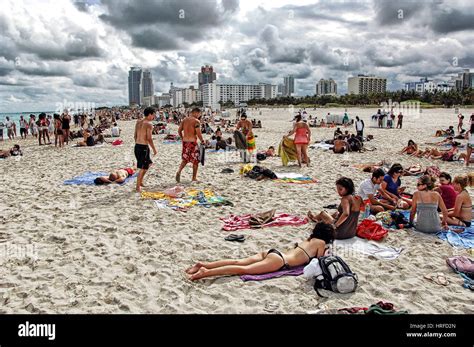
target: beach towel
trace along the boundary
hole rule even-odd
[[[318,181],[315,179],[311,178],[311,177],[296,173],[275,173],[277,177],[276,182],[286,183],[303,184],[317,183]]]
[[[279,146],[278,152],[278,156],[280,156],[282,161],[283,166],[287,166],[290,161],[297,161],[298,159],[297,154],[296,147],[294,143],[294,140],[290,139],[291,138],[284,137]]]
[[[328,150],[332,150],[334,147],[334,145],[323,143],[319,143],[311,145],[308,147],[312,149],[317,149]]]
[[[142,192],[141,197],[145,199],[150,199],[154,200],[155,206],[158,208],[170,208],[175,210],[184,211],[194,206],[201,206],[205,207],[218,206],[233,206],[232,202],[220,196],[218,196],[212,191],[208,189],[203,190],[189,189],[182,191],[179,187],[175,187],[162,192]]]
[[[88,172],[80,176],[75,177],[72,179],[64,181],[63,185],[90,185],[95,186],[95,179],[102,176],[108,176],[109,174],[105,172]],[[137,177],[137,173],[132,176],[127,178],[123,183],[119,184],[120,185],[125,185],[129,181]]]
[[[247,150],[251,152],[251,151],[255,150],[256,146],[255,136],[249,134],[247,137]]]
[[[301,217],[284,213],[276,213],[271,221],[268,223],[256,226],[257,228],[270,227],[283,226],[287,225],[296,226],[303,225],[308,223],[308,219],[305,217]],[[243,229],[251,229],[256,227],[249,224],[251,217],[252,219],[252,214],[240,215],[242,216],[231,215],[228,217],[219,218],[224,222],[222,229],[228,231],[233,231]]]
[[[469,228],[464,228],[464,232],[460,233],[457,233],[451,230],[447,231],[442,231],[437,234],[439,238],[446,241],[454,247],[467,248],[467,249],[474,248],[474,226]]]
[[[373,256],[378,259],[385,260],[393,260],[399,257],[404,248],[396,248],[378,243],[374,241],[370,241],[356,237],[350,239],[340,240],[334,240],[334,247],[336,251],[334,253],[336,256],[338,251],[343,252],[353,251],[364,254],[368,256]]]
[[[304,266],[298,266],[286,270],[282,270],[274,272],[264,274],[254,275],[243,275],[239,277],[243,281],[259,281],[287,276],[299,276],[303,274]]]
[[[242,150],[247,150],[247,141],[245,137],[242,133],[242,132],[236,130],[235,132],[234,130],[234,135],[235,145],[237,149]]]
[[[205,154],[206,150],[204,145],[200,144],[199,147],[199,161],[204,167],[205,161]]]
[[[178,144],[182,142],[181,140],[165,140],[164,139],[163,144]]]

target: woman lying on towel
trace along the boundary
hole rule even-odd
[[[122,168],[124,169],[120,169],[112,171],[109,176],[105,176],[99,177],[94,180],[95,184],[100,185],[114,183],[120,184],[125,182],[127,178],[133,176],[136,171],[136,168]]]
[[[327,245],[333,242],[334,238],[334,226],[324,223],[317,223],[310,237],[300,244],[297,243],[294,248],[285,252],[281,252],[275,248],[268,251],[262,252],[248,258],[237,260],[224,260],[213,262],[198,262],[193,266],[187,269],[186,272],[190,280],[196,280],[208,277],[216,276],[235,275],[255,275],[284,270],[294,267],[308,264],[312,259],[321,257],[324,255]]]

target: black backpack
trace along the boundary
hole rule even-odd
[[[358,278],[356,274],[352,272],[347,264],[338,256],[325,256],[318,259],[322,273],[315,277],[314,289],[320,297],[324,297],[319,293],[319,289],[330,290],[334,292],[343,294],[353,292],[356,290],[358,283]]]

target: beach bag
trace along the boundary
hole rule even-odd
[[[356,290],[358,283],[358,278],[356,274],[352,272],[348,265],[339,256],[324,256],[318,259],[319,263],[320,273],[315,276],[314,288],[319,297],[325,297],[320,294],[319,289],[324,289],[343,294],[354,292]]]
[[[357,235],[358,237],[370,240],[376,240],[376,241],[380,240],[384,238],[388,232],[388,231],[379,224],[371,220],[366,219],[361,222],[357,228]]]
[[[474,260],[468,257],[464,256],[456,256],[445,259],[447,263],[454,271],[464,273],[471,276],[474,276]]]

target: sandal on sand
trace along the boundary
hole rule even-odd
[[[266,302],[265,304],[264,311],[270,312],[274,312],[278,310],[280,305],[279,304],[278,302]]]
[[[438,274],[425,275],[424,278],[436,284],[444,286],[450,285],[448,284],[450,283],[447,279],[442,273],[438,273]]]
[[[243,242],[245,241],[245,237],[246,236],[242,235],[231,234],[224,239],[227,241],[232,241]]]

